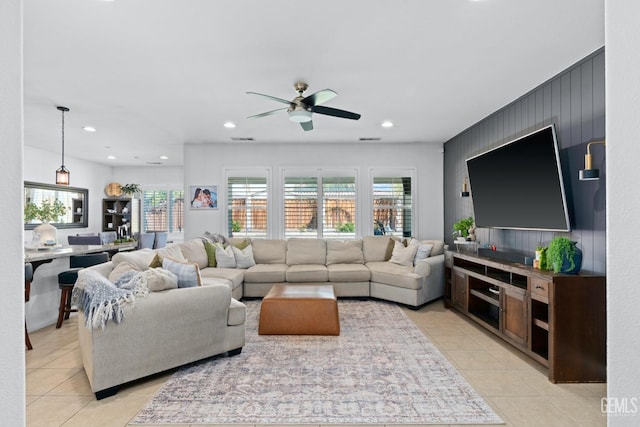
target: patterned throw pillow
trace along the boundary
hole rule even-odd
[[[236,268],[236,262],[235,257],[233,251],[233,246],[230,245],[225,248],[220,243],[216,243],[216,262],[218,268]]]
[[[171,272],[177,276],[178,282],[178,288],[194,287],[201,286],[201,279],[198,265],[194,263],[183,262],[177,261],[167,257],[164,257],[162,263],[162,268]]]
[[[254,259],[251,245],[249,245],[244,249],[242,250],[234,246],[231,247],[233,252],[236,264],[236,268],[242,269],[246,269],[251,267],[256,264]]]

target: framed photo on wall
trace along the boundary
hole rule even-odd
[[[189,193],[190,209],[218,209],[217,198],[217,185],[195,185],[189,187],[190,191]]]

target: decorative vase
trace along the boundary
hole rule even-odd
[[[563,262],[560,271],[561,273],[572,274],[578,274],[581,268],[582,260],[583,257],[582,250],[576,247],[577,242],[571,242],[573,247],[575,251],[573,258],[574,263],[574,267],[571,269],[571,259],[567,256],[567,252],[563,256]]]
[[[33,232],[39,236],[39,241],[41,245],[48,246],[53,246],[57,244],[57,229],[52,225],[47,222],[45,222],[33,228]]]

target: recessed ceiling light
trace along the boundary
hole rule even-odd
[[[84,126],[83,129],[84,130],[88,132],[96,132],[96,128],[91,126]]]
[[[159,157],[160,159],[165,160],[169,159],[169,157],[165,155],[163,155]]]
[[[116,158],[116,156],[110,155],[106,157],[111,160],[115,160]]]
[[[386,121],[382,122],[381,126],[387,128],[393,127],[394,126],[393,122],[389,121]]]
[[[224,127],[229,128],[234,128],[236,127],[235,123],[228,121],[224,123]]]

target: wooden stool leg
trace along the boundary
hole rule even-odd
[[[27,350],[31,350],[33,349],[28,333],[26,324],[26,320],[25,322],[25,342]]]
[[[65,317],[65,313],[67,296],[67,288],[62,288],[62,290],[60,302],[58,319],[57,321],[56,328],[60,328],[62,324]]]
[[[72,312],[71,305],[72,292],[73,288],[69,288],[71,289],[67,289],[67,293],[65,309],[65,320],[69,319],[70,313]]]

